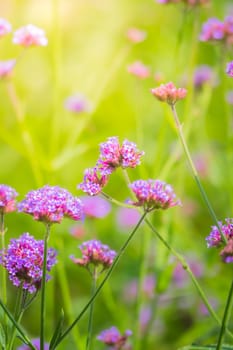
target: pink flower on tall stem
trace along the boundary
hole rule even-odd
[[[0,38],[6,35],[11,32],[12,28],[11,24],[5,19],[4,18],[0,18]]]
[[[48,39],[46,38],[44,30],[34,25],[30,24],[20,28],[14,32],[13,43],[24,47],[39,46],[46,46],[48,42]]]
[[[173,105],[178,101],[185,98],[187,93],[187,90],[184,88],[176,88],[174,84],[171,82],[170,82],[166,84],[161,84],[159,87],[151,89],[151,93],[159,100],[163,102],[167,102],[168,104]]]

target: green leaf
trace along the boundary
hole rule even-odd
[[[62,331],[64,320],[64,313],[62,309],[61,312],[60,318],[57,325],[51,340],[50,343],[49,350],[53,350],[56,349],[57,341],[59,340],[61,333],[62,335]]]
[[[0,323],[0,344],[3,349],[7,348],[6,347],[6,335],[3,327]]]

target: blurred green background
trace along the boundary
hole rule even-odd
[[[225,75],[226,63],[232,59],[232,50],[225,50],[219,45],[200,42],[198,38],[203,24],[210,16],[222,19],[233,11],[232,1],[211,0],[209,6],[186,11],[181,4],[163,5],[151,0],[29,0],[1,0],[0,5],[0,15],[11,22],[14,30],[29,23],[44,29],[48,38],[48,47],[27,48],[21,56],[22,49],[13,44],[11,34],[1,40],[1,61],[21,55],[10,79],[0,81],[0,106],[1,128],[0,134],[1,182],[17,189],[20,201],[28,191],[47,184],[63,186],[76,195],[84,195],[76,186],[82,181],[85,168],[94,166],[99,154],[99,144],[111,136],[118,136],[122,142],[125,138],[136,143],[139,149],[145,151],[141,166],[129,171],[130,180],[158,178],[172,185],[183,206],[160,213],[151,214],[151,219],[160,233],[191,262],[198,264],[201,270],[198,278],[221,318],[232,274],[232,267],[223,265],[215,249],[207,250],[205,239],[213,223],[199,193],[179,143],[169,107],[156,101],[149,90],[161,83],[172,81],[178,86],[186,86],[188,90],[187,98],[178,104],[177,108],[192,156],[200,170],[201,179],[219,220],[232,216],[233,187],[232,172],[232,106],[226,102],[226,94],[233,86],[232,80]],[[93,349],[105,349],[94,337],[103,329],[115,325],[122,331],[129,328],[133,330],[132,345],[137,339],[137,349],[149,349],[172,350],[195,341],[203,343],[215,342],[218,329],[214,321],[203,310],[199,296],[186,275],[180,286],[174,281],[174,273],[178,263],[152,235],[148,228],[142,226],[95,305]],[[50,242],[59,252],[59,264],[54,269],[53,280],[48,283],[47,328],[46,340],[49,339],[61,307],[65,309],[67,325],[89,299],[91,281],[87,272],[72,264],[69,258],[70,254],[79,255],[77,247],[83,240],[98,238],[116,250],[120,248],[130,230],[123,230],[117,222],[118,207],[112,206],[111,213],[104,219],[86,219],[83,224],[85,235],[78,239],[69,234],[73,223],[67,220],[53,227]],[[23,232],[29,232],[37,237],[43,237],[43,225],[35,222],[24,214],[15,213],[7,215],[6,222],[8,229],[6,240],[18,236]],[[151,273],[156,280],[153,298],[148,298],[143,293],[136,303],[124,300],[123,291],[130,281]],[[64,99],[76,93],[83,93],[94,107],[92,113],[72,114],[64,108]],[[193,76],[196,66],[202,64],[209,64],[217,76],[217,84],[206,84],[201,91],[194,91]],[[123,202],[130,194],[121,172],[117,171],[112,176],[105,192]],[[34,338],[39,335],[39,298],[24,315],[23,325]],[[58,349],[75,349],[85,342],[87,319],[85,315],[74,334]],[[127,67],[139,59],[150,69],[150,78],[140,79],[128,73]],[[152,311],[152,320],[148,327],[149,337],[140,332],[139,311],[146,306]],[[127,30],[133,26],[147,32],[146,40],[138,44],[130,43],[126,36]],[[10,297],[9,304],[13,308],[15,289],[9,284]]]

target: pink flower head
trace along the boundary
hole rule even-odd
[[[77,94],[67,98],[65,101],[65,107],[68,111],[79,114],[80,113],[90,112],[92,109],[90,102],[89,102],[83,94]]]
[[[84,215],[91,218],[104,218],[110,212],[111,208],[111,204],[106,200],[98,196],[93,197],[87,196],[83,196],[85,197],[81,197],[81,198],[83,205]]]
[[[37,26],[30,24],[20,28],[16,31],[15,31],[13,39],[13,43],[19,45],[26,47],[37,46],[46,46],[48,42],[47,38],[46,38],[44,30],[37,27]]]
[[[111,137],[105,142],[100,144],[100,157],[97,164],[101,173],[107,175],[111,174],[117,167],[128,168],[128,167],[133,168],[140,164],[140,160],[142,155],[144,155],[144,152],[138,150],[136,144],[127,140],[123,140],[122,147],[119,143],[118,137]]]
[[[34,346],[37,349],[35,350],[40,350],[40,340],[41,339],[37,338],[35,339],[34,339],[31,341]],[[27,345],[23,345],[19,347],[17,347],[17,350],[32,350],[30,349],[32,348]],[[46,343],[44,345],[44,350],[49,350],[49,345],[50,344]]]
[[[226,73],[231,77],[233,77],[233,61],[232,61],[228,63],[227,64]]]
[[[182,1],[180,0],[157,0],[158,3],[165,4],[174,3],[178,3]]]
[[[28,233],[24,233],[17,239],[11,239],[10,243],[7,249],[1,251],[0,259],[0,263],[8,272],[9,278],[15,286],[19,287],[22,285],[23,289],[27,290],[31,293],[33,293],[40,289],[43,271],[43,264],[44,244],[43,240],[37,240],[32,236]],[[56,256],[57,254],[55,250],[49,247],[47,257],[47,268],[48,273],[56,262]],[[47,274],[46,279],[47,280],[51,279]]]
[[[11,59],[11,60],[0,61],[0,78],[4,78],[9,76],[11,73],[16,63],[16,60],[15,59]]]
[[[143,207],[145,211],[149,212],[156,209],[166,209],[181,204],[179,200],[176,199],[176,196],[172,189],[171,185],[165,183],[165,182],[158,180],[138,180],[133,182],[130,186],[135,195],[136,195],[137,201],[131,203],[134,205]]]
[[[5,19],[4,18],[0,18],[0,38],[6,35],[11,32],[12,28],[10,23]]]
[[[100,333],[97,337],[97,339],[101,341],[103,343],[109,346],[113,346],[113,349],[120,350],[125,344],[128,338],[128,337],[132,335],[132,331],[128,330],[127,329],[123,335],[121,335],[119,331],[116,327],[112,327],[110,328],[105,330]]]
[[[216,40],[218,41],[224,39],[225,35],[225,30],[223,22],[222,22],[216,18],[209,18],[208,21],[203,24],[201,33],[199,39],[200,37],[200,40],[205,42],[208,41]]]
[[[127,34],[127,38],[133,43],[139,43],[145,40],[145,39],[147,35],[148,34],[144,31],[140,30],[137,28],[130,28],[129,30],[128,28]]]
[[[212,226],[212,229],[209,235],[209,236],[206,237],[207,245],[208,249],[210,247],[218,247],[222,246],[223,242],[221,235],[217,226]],[[224,220],[227,223],[223,224],[222,222],[219,222],[219,224],[221,231],[228,241],[233,239],[233,219],[228,218]]]
[[[18,208],[19,211],[32,215],[35,220],[42,221],[48,223],[60,223],[65,216],[74,220],[78,220],[82,219],[83,215],[83,207],[81,202],[78,198],[73,196],[66,190],[57,186],[53,186],[45,185],[45,186],[37,190],[30,191],[26,196],[26,198],[19,203]]]
[[[158,87],[151,90],[152,94],[159,100],[163,102],[167,102],[169,104],[174,105],[177,101],[182,99],[185,98],[186,94],[187,94],[187,90],[183,88],[176,88],[174,84],[171,82],[170,82],[166,84],[162,84]]]
[[[1,184],[0,187],[0,212],[3,213],[7,213],[12,212],[16,210],[16,198],[18,195],[18,193],[11,187],[7,185]]]
[[[136,61],[127,67],[127,71],[131,74],[134,75],[139,78],[144,79],[149,77],[150,73],[150,72],[147,66],[146,66],[140,61]]]
[[[92,267],[96,267],[101,266],[101,272],[111,266],[116,256],[116,252],[112,250],[106,245],[102,244],[100,241],[96,240],[91,240],[85,242],[79,246],[80,249],[82,253],[82,258],[74,258],[72,255],[71,258],[74,263],[78,265],[87,268],[92,274]]]
[[[85,192],[86,193],[91,196],[94,196],[100,193],[105,185],[106,185],[109,179],[109,176],[104,174],[99,174],[99,172],[98,168],[94,167],[95,168],[90,168],[86,169],[84,175],[84,179],[82,183],[78,185],[78,188]]]

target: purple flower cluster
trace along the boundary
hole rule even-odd
[[[78,185],[80,189],[92,196],[97,194],[101,192],[103,187],[107,184],[110,175],[116,168],[121,167],[124,169],[127,168],[134,168],[140,164],[140,160],[144,152],[138,150],[136,144],[127,140],[123,141],[121,146],[119,142],[118,137],[109,137],[107,141],[100,144],[100,155],[96,165],[94,168],[89,168],[85,171],[84,175],[84,179],[82,183]]]
[[[4,266],[9,274],[9,278],[15,286],[20,287],[22,284],[22,288],[26,290],[31,293],[33,293],[40,289],[41,286],[43,263],[44,243],[43,240],[37,240],[32,236],[28,233],[24,233],[17,239],[11,239],[10,243],[7,249],[1,251],[0,260],[0,264]],[[56,256],[57,254],[55,250],[49,247],[47,257],[47,271],[49,272],[53,266],[56,262]],[[50,277],[48,274],[46,278],[47,281]]]
[[[31,341],[34,347],[38,350],[40,350],[40,340],[41,339],[38,338],[34,339]],[[18,346],[17,350],[31,350],[31,348],[27,345],[23,345],[19,347]],[[46,343],[44,345],[44,350],[49,350],[49,345],[50,344]]]
[[[19,203],[18,208],[19,211],[32,215],[35,220],[42,221],[48,223],[60,223],[64,217],[68,217],[74,220],[80,220],[83,215],[83,207],[81,202],[78,198],[73,196],[65,189],[61,188],[57,186],[53,186],[45,185],[45,186],[37,190],[30,191],[26,196],[24,200]]]
[[[171,186],[162,181],[158,180],[154,180],[148,179],[150,180],[138,180],[133,182],[130,186],[136,197],[138,201],[131,203],[134,205],[143,207],[145,211],[149,212],[155,209],[166,209],[181,204],[179,200],[176,199],[176,196]]]
[[[118,350],[123,349],[123,347],[125,344],[128,338],[128,337],[132,335],[132,331],[130,330],[126,330],[122,336],[119,331],[115,326],[114,328],[114,326],[110,328],[102,331],[97,337],[98,340],[111,347],[112,350]]]
[[[106,245],[102,244],[100,241],[96,240],[91,240],[83,243],[79,246],[80,249],[82,253],[82,258],[77,258],[71,257],[72,261],[77,265],[85,267],[91,272],[91,268],[90,270],[91,265],[95,267],[99,266],[103,267],[102,268],[101,272],[111,266],[116,256],[116,252],[112,250]]]
[[[1,184],[0,187],[0,212],[3,213],[8,213],[14,211],[16,208],[16,198],[18,195],[18,193],[11,187],[7,185]]]
[[[202,29],[200,36],[200,40],[205,42],[208,41],[224,41],[229,44],[232,44],[233,40],[233,16],[227,16],[224,20],[223,22],[216,18],[209,18],[208,21],[203,24]]]

